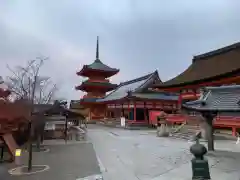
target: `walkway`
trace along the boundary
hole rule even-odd
[[[49,165],[50,169],[47,171],[27,176],[10,176],[7,171],[13,165],[4,164],[0,164],[0,179],[9,180],[76,180],[85,177],[93,175],[100,174],[100,171],[95,153],[92,144],[88,142],[82,142],[70,141],[66,145],[64,141],[48,141],[46,146],[51,150],[48,152],[38,152],[33,154],[33,165]],[[24,157],[24,164],[27,164],[27,157]]]
[[[88,132],[91,140],[93,142],[104,176],[104,180],[191,180],[191,163],[192,156],[189,151],[190,143],[186,141],[167,138],[158,138],[151,131],[141,130],[133,131],[114,128],[103,127],[103,126],[92,125]],[[240,160],[240,145],[237,145],[230,141],[216,141],[216,148],[223,150],[213,156],[208,157],[211,168],[211,175],[212,179],[223,180],[229,179],[238,180],[240,176],[239,174],[240,170],[239,164]],[[234,150],[236,153],[227,152],[225,150]]]

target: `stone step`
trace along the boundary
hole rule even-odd
[[[171,134],[171,136],[169,137],[176,138],[189,140],[192,140],[196,134],[197,133],[189,132],[183,132],[185,133],[181,132],[176,133]]]

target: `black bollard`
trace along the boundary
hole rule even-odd
[[[192,180],[207,180],[211,179],[210,175],[209,168],[208,160],[204,158],[204,156],[207,152],[207,148],[203,145],[199,143],[199,139],[197,137],[196,142],[196,144],[194,144],[190,147],[190,151],[194,156],[194,158],[192,160]]]

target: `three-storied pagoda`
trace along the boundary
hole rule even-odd
[[[96,59],[92,64],[88,65],[84,65],[83,68],[76,74],[79,76],[87,77],[88,78],[86,81],[82,82],[83,83],[75,88],[79,90],[86,92],[87,94],[83,96],[81,100],[80,99],[80,104],[87,108],[89,108],[89,119],[100,119],[105,117],[105,106],[98,104],[100,103],[96,103],[96,99],[103,98],[106,94],[106,92],[110,91],[116,88],[118,86],[115,84],[110,83],[109,78],[119,72],[119,69],[113,68],[110,67],[102,63],[99,58],[99,41],[97,36],[96,58]]]

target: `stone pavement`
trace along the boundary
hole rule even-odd
[[[143,130],[135,131],[124,130],[120,129],[103,127],[103,126],[92,125],[88,132],[97,154],[100,163],[100,167],[103,172],[104,180],[191,180],[192,173],[191,164],[192,154],[190,154],[189,150],[191,143],[180,139],[162,138],[156,137],[156,135]],[[217,152],[209,153],[208,158],[210,167],[210,171],[212,179],[221,180],[228,180],[226,179],[236,180],[240,180],[240,169],[239,165],[240,159],[240,145],[236,145],[234,141],[216,141],[215,147],[216,145]]]
[[[58,141],[50,141],[45,143],[47,148],[51,150],[48,152],[35,152],[33,155],[33,165],[47,165],[51,168],[47,171],[30,175],[18,176],[10,176],[7,171],[14,166],[13,165],[7,164],[0,164],[0,179],[7,180],[73,180],[80,179],[84,177],[95,175],[100,175],[100,170],[96,156],[92,144],[88,142],[78,142],[70,141],[66,144],[62,140]],[[23,158],[24,160],[24,164],[26,164],[27,157],[24,154]]]

